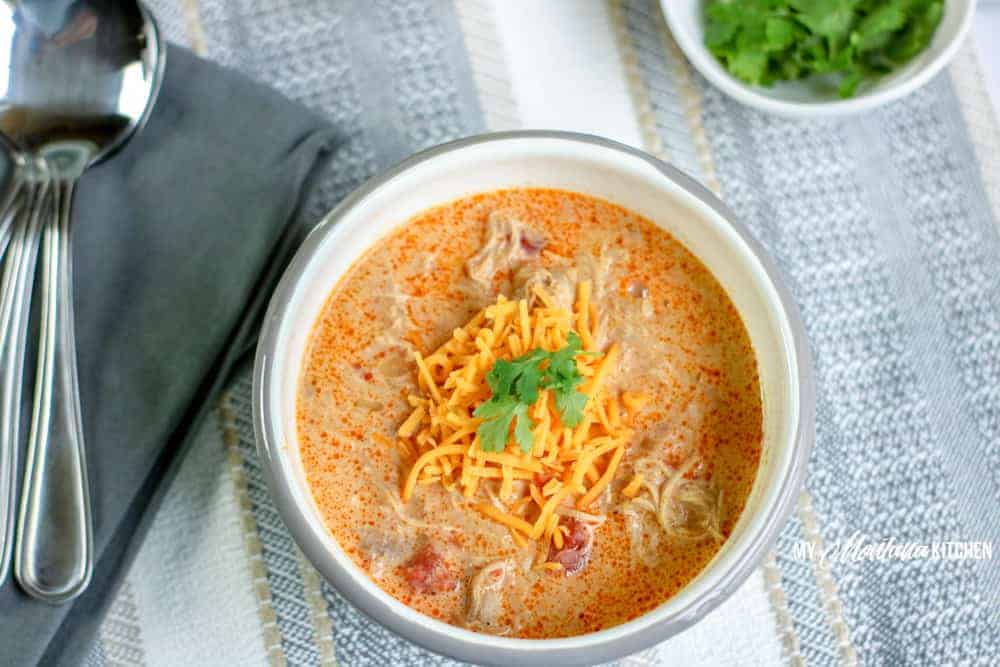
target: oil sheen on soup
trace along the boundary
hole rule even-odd
[[[672,236],[642,217],[609,202],[581,194],[547,189],[510,189],[474,195],[426,211],[407,221],[368,250],[336,284],[312,330],[297,393],[297,430],[307,482],[328,529],[353,561],[385,591],[421,613],[472,630],[520,638],[566,638],[633,620],[673,596],[705,567],[732,531],[753,484],[761,455],[762,409],[756,358],[735,306],[709,271]]]

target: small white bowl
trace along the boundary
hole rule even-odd
[[[759,244],[712,193],[673,167],[635,149],[597,137],[561,132],[523,131],[466,138],[421,152],[367,183],[341,203],[307,238],[287,269],[272,298],[258,344],[254,378],[254,421],[258,448],[274,502],[296,542],[320,573],[351,603],[387,628],[433,651],[474,663],[554,666],[600,663],[639,651],[687,628],[732,593],[761,561],[795,503],[814,438],[814,392],[810,357],[798,312],[779,275]],[[456,627],[421,614],[387,594],[345,554],[324,525],[304,478],[297,439],[295,408],[298,381],[310,331],[337,280],[373,244],[418,212],[469,194],[518,186],[561,188],[607,199],[641,214],[670,232],[706,265],[725,288],[744,321],[757,356],[764,411],[762,460],[753,489],[734,531],[707,567],[674,597],[635,620],[594,633],[558,639],[528,640],[488,635]]]
[[[809,118],[847,115],[871,109],[897,99],[925,84],[945,66],[961,45],[971,25],[975,8],[975,0],[945,0],[943,17],[930,44],[908,63],[880,79],[868,88],[862,88],[854,98],[840,99],[836,91],[816,80],[803,80],[777,83],[769,88],[749,85],[732,76],[705,46],[703,8],[706,0],[660,0],[667,23],[677,43],[692,64],[706,79],[739,102],[773,114],[791,118]]]

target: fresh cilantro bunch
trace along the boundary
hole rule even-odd
[[[567,345],[554,353],[537,348],[512,360],[497,360],[485,378],[492,392],[491,398],[477,407],[472,415],[483,420],[477,429],[481,450],[489,452],[502,452],[506,447],[511,424],[515,422],[514,437],[523,452],[532,450],[534,424],[527,409],[537,401],[540,389],[551,389],[563,425],[573,427],[580,422],[588,398],[576,389],[583,379],[575,360],[582,348],[579,336],[573,331],[567,335]]]
[[[928,45],[942,17],[943,0],[707,0],[705,8],[706,25],[705,44],[734,76],[750,84],[768,86],[776,81],[800,79],[812,75],[830,75],[838,85],[839,96],[852,97],[861,83],[885,74],[909,60]]]

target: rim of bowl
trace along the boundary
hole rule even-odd
[[[601,137],[580,133],[550,130],[522,130],[481,134],[441,144],[417,153],[369,180],[335,206],[306,238],[283,274],[271,298],[260,333],[253,373],[253,416],[257,450],[263,462],[264,475],[276,507],[298,546],[329,583],[359,611],[402,637],[436,653],[484,664],[534,664],[557,665],[588,664],[616,659],[662,641],[691,626],[735,592],[760,563],[789,516],[801,488],[815,437],[815,393],[811,355],[799,311],[778,269],[761,245],[718,197],[682,171],[638,149]],[[794,432],[790,461],[771,511],[754,534],[747,534],[744,550],[735,554],[732,567],[720,573],[718,584],[662,618],[655,618],[663,605],[625,623],[596,632],[556,639],[516,639],[474,632],[425,616],[386,594],[379,600],[353,573],[337,564],[319,535],[313,531],[295,497],[299,484],[281,472],[278,460],[283,443],[277,434],[276,419],[277,407],[265,399],[273,376],[280,329],[298,282],[323,239],[351,209],[401,173],[443,154],[484,143],[528,139],[554,139],[600,146],[642,160],[711,209],[731,226],[759,263],[779,300],[780,316],[788,326],[798,374],[799,390],[799,416]]]
[[[691,64],[716,87],[743,104],[787,118],[837,117],[866,111],[899,99],[927,83],[952,59],[964,40],[972,24],[976,4],[976,0],[965,0],[961,6],[963,11],[958,28],[938,54],[909,77],[894,83],[887,88],[852,98],[840,100],[808,102],[794,102],[777,99],[735,78],[725,71],[704,44],[695,38],[678,20],[676,6],[671,0],[661,0],[661,7],[671,34]],[[954,1],[946,4],[958,4]],[[697,0],[701,5],[704,0]]]

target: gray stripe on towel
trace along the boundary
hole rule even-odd
[[[898,289],[910,272],[922,270],[918,256],[903,264],[890,258],[879,226],[888,224],[871,200],[865,166],[880,159],[879,145],[858,138],[856,124],[869,121],[797,122],[767,117],[735,104],[707,86],[705,120],[725,198],[755,230],[786,271],[803,312],[816,358],[821,401],[817,443],[808,481],[825,543],[843,542],[857,530],[872,540],[988,539],[986,535],[967,535],[958,512],[960,490],[946,463],[955,447],[976,447],[975,441],[958,441],[944,424],[931,421],[938,413],[930,407],[935,397],[921,375],[908,335],[926,314],[913,311]],[[853,641],[863,661],[879,663],[969,661],[996,653],[988,606],[984,606],[975,566],[964,561],[832,562]],[[821,659],[823,649],[803,640],[803,652],[810,661]],[[905,108],[895,104],[884,112],[910,118]],[[962,199],[979,196],[971,187],[953,193]],[[931,350],[947,350],[949,341],[938,339]],[[891,132],[907,132],[905,121]],[[975,475],[989,475],[982,466]]]

